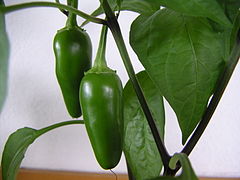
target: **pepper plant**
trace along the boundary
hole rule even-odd
[[[73,124],[85,124],[97,161],[103,169],[112,169],[117,165],[122,153],[125,155],[128,169],[129,179],[143,180],[147,179],[156,180],[167,180],[176,179],[193,180],[198,179],[192,168],[188,157],[200,138],[208,124],[220,100],[229,81],[240,56],[240,0],[234,0],[99,0],[100,6],[90,15],[78,10],[78,0],[67,0],[66,5],[59,2],[45,2],[41,1],[5,6],[3,0],[0,0],[0,111],[3,106],[7,89],[7,82],[9,51],[9,44],[5,26],[5,14],[28,8],[39,7],[50,7],[58,9],[67,16],[66,26],[56,34],[54,42],[54,49],[56,60],[56,76],[60,85],[66,106],[70,116],[79,118],[83,113],[83,120],[74,120],[58,123],[42,129],[22,128],[10,135],[6,143],[1,161],[2,175],[3,180],[14,180],[27,148],[40,136],[58,127]],[[163,98],[168,102],[176,114],[181,131],[183,148],[180,152],[172,155],[169,154],[163,140],[165,122]],[[120,80],[115,71],[109,68],[105,56],[108,29],[110,29],[115,41],[129,77],[127,84],[123,88]],[[142,72],[136,74],[133,67],[119,26],[118,17],[127,10],[140,14],[133,22],[130,31],[130,44],[144,68]],[[103,27],[96,58],[91,68],[91,35],[81,28],[88,23],[96,23]],[[87,20],[79,27],[75,16],[79,16]],[[98,18],[100,14],[105,14],[105,19]],[[176,173],[182,168],[182,173],[176,177]]]

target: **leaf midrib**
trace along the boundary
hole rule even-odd
[[[192,51],[191,51],[193,55],[194,59],[193,59],[195,66],[195,81],[194,85],[195,87],[195,91],[196,93],[194,94],[195,98],[194,101],[195,99],[194,107],[192,109],[191,116],[191,120],[193,116],[193,114],[195,111],[197,104],[197,91],[198,87],[197,89],[198,83],[198,75],[197,71],[198,67],[198,59],[196,53],[195,47],[194,46],[193,41],[191,37],[190,33],[188,29],[186,20],[184,16],[183,17],[184,25],[186,32],[187,33],[190,44]],[[189,129],[191,123],[189,122],[188,121],[187,126],[185,129]]]

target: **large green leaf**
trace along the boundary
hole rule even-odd
[[[224,11],[223,9],[216,0],[148,0],[150,1],[157,2],[161,3],[161,5],[174,10],[178,12],[183,13],[186,15],[192,16],[203,17],[207,17],[213,20],[214,21],[226,26],[230,27],[231,25],[231,23],[224,13]]]
[[[0,10],[0,114],[6,97],[7,91],[7,84],[8,68],[9,50],[9,43],[6,31],[5,24],[5,16]],[[0,2],[0,6],[4,6],[4,2],[1,0]]]
[[[198,179],[194,171],[188,158],[186,154],[178,153],[174,155],[170,161],[170,163],[169,164],[172,169],[175,169],[175,167],[178,161],[179,161],[182,167],[182,171],[181,175],[180,175],[176,177],[158,177],[150,180],[198,180]]]
[[[38,130],[26,127],[18,130],[12,134],[10,135],[4,148],[1,164],[2,170],[2,180],[15,180],[18,170],[23,159],[26,151],[29,146],[40,136],[45,133],[56,128],[67,125],[74,124],[83,124],[83,121],[75,120],[73,121],[69,121],[58,123],[42,129]]]
[[[131,82],[129,80],[124,89],[124,139],[123,146],[124,152],[132,172],[136,179],[140,180],[155,177],[159,175],[162,167],[161,159],[154,140],[147,121],[139,103]],[[160,93],[149,77],[145,71],[143,71],[139,73],[138,72],[137,77],[144,93],[146,99],[156,123],[158,129],[163,140],[164,132],[165,119],[164,114],[163,99]]]
[[[150,16],[145,15],[141,15],[136,19],[132,25],[130,35],[130,43],[151,78],[158,87],[162,94],[167,100],[176,113],[182,133],[182,140],[184,144],[200,120],[206,108],[208,101],[214,90],[216,82],[221,71],[222,71],[223,63],[224,62],[221,42],[219,34],[213,30],[205,18],[201,18],[189,17],[172,11],[167,9],[163,9]]]

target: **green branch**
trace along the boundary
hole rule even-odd
[[[77,15],[89,21],[100,24],[106,24],[106,21],[102,19],[91,16],[70,6],[64,5],[59,3],[47,2],[27,2],[29,3],[25,3],[8,6],[0,6],[0,11],[4,13],[7,13],[23,9],[37,7],[52,7],[60,9],[63,9],[76,14]]]

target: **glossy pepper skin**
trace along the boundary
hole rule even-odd
[[[116,73],[112,71],[113,72],[90,72],[86,74],[81,83],[80,90],[80,99],[83,117],[89,138],[95,154],[95,156],[98,162],[103,169],[111,169],[115,167],[118,163],[120,159],[122,151],[121,132],[123,113],[122,90],[122,85],[120,80]]]
[[[53,44],[56,61],[56,65],[55,70],[58,82],[60,86],[67,109],[70,115],[74,118],[80,117],[82,115],[79,100],[79,90],[80,84],[85,72],[91,68],[92,48],[91,42],[89,37],[87,33],[83,30],[77,26],[73,26],[71,27],[66,27],[58,31],[54,38],[54,42]]]

